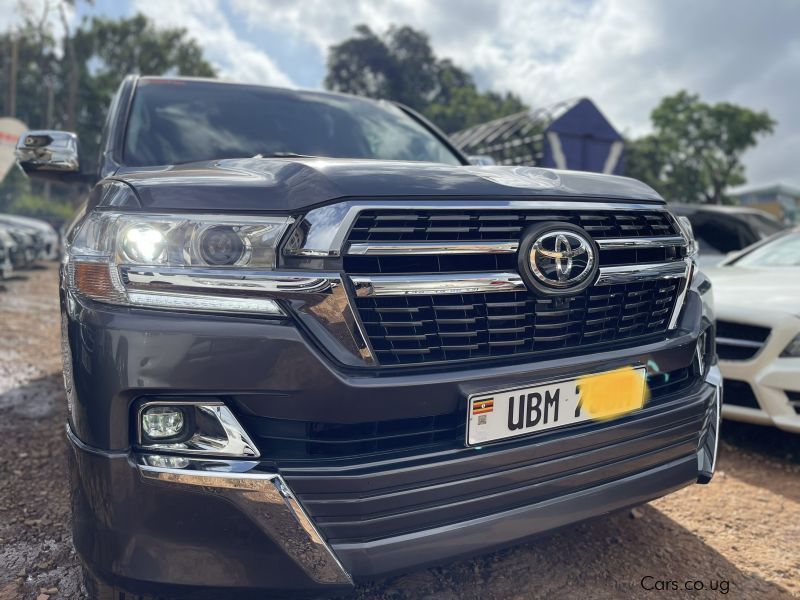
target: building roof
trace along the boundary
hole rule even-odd
[[[793,187],[779,182],[778,183],[768,184],[739,186],[730,190],[729,195],[733,197],[737,197],[754,194],[758,195],[779,194],[783,194],[798,197],[800,197],[800,188]]]

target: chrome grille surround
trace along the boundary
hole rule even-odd
[[[676,327],[694,262],[686,256],[687,241],[664,204],[574,200],[445,200],[346,201],[312,210],[296,224],[281,252],[288,266],[341,272],[349,306],[367,347],[363,351],[374,366],[419,364],[432,361],[449,363],[472,357],[476,346],[467,339],[482,335],[485,347],[525,347],[525,354],[535,354],[531,344],[536,341],[537,310],[548,298],[533,296],[513,264],[526,225],[557,220],[587,224],[602,254],[597,278],[585,295],[566,298],[584,309],[597,309],[598,298],[615,298],[616,317],[603,322],[622,332],[631,331],[631,322],[644,326],[628,337],[596,337],[596,330],[589,330],[591,342],[626,343],[663,334]],[[422,259],[439,262],[438,270],[404,270],[403,262],[396,263],[394,270],[347,269],[351,259],[381,260],[386,258],[399,261]],[[585,327],[576,333],[574,319],[565,319],[562,331],[544,310],[539,329],[552,328],[565,339],[581,340]],[[519,314],[506,314],[511,318],[494,328],[488,307],[510,303],[518,308]],[[435,315],[449,297],[455,307],[483,305],[476,313]],[[381,316],[404,306],[411,328],[391,329],[403,325]],[[446,358],[447,337],[463,343],[454,344],[470,352]],[[503,269],[481,269],[485,265],[502,258]],[[450,325],[461,319],[464,331],[451,331],[441,325]],[[428,311],[421,327],[412,313]],[[564,344],[560,349],[573,350],[585,344],[578,340],[575,345]],[[476,262],[472,269],[459,269],[464,260]],[[496,354],[477,353],[474,358],[494,358]],[[504,330],[501,339],[492,339],[496,329]],[[458,257],[459,263],[444,264],[448,257]],[[644,293],[651,304],[634,300]],[[526,320],[524,333],[515,321]],[[377,229],[364,229],[370,223],[378,223]],[[415,357],[409,360],[397,359],[402,355]],[[588,313],[581,318],[593,323]],[[480,262],[491,255],[499,258]],[[430,354],[436,359],[419,358]]]

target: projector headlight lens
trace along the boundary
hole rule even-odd
[[[243,239],[233,227],[227,226],[212,226],[201,233],[199,245],[201,257],[207,264],[217,266],[227,266],[234,265],[241,260],[245,254],[246,248]]]

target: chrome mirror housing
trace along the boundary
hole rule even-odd
[[[78,139],[75,133],[62,131],[48,130],[35,130],[26,132],[20,136],[16,146],[16,160],[23,170],[30,175],[38,174],[42,176],[58,177],[59,174],[79,173],[80,169],[78,150]]]
[[[497,164],[495,160],[492,156],[486,155],[469,155],[467,158],[471,165],[482,166],[493,166]]]

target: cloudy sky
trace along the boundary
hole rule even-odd
[[[795,0],[663,0],[659,1],[577,0],[572,2],[548,0],[356,0],[95,0],[93,6],[80,2],[71,18],[76,21],[94,14],[117,16],[142,12],[163,25],[186,27],[202,44],[208,57],[225,78],[313,88],[321,87],[328,47],[348,36],[356,24],[364,23],[381,32],[391,24],[406,24],[428,31],[437,55],[450,57],[473,73],[482,88],[514,91],[533,107],[577,96],[590,96],[618,129],[634,136],[648,130],[649,112],[661,97],[683,88],[700,93],[706,101],[732,101],[757,109],[766,109],[779,122],[776,131],[745,157],[750,184],[784,182],[800,187],[800,4]],[[12,17],[4,7],[16,4],[16,0],[0,0],[0,28]]]

